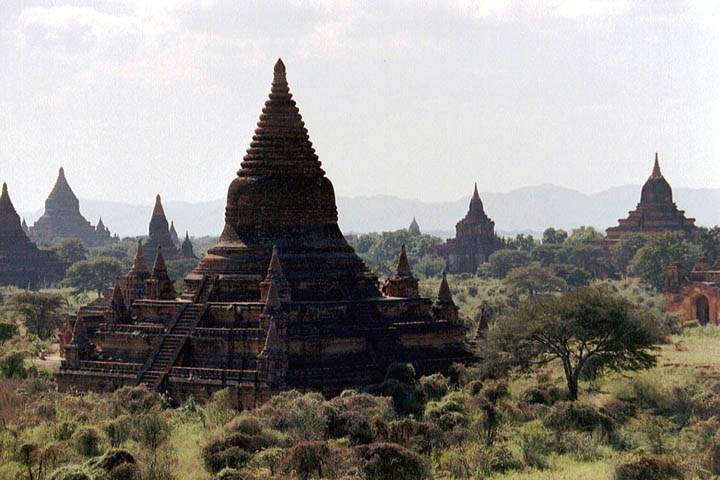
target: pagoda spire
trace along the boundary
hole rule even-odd
[[[156,252],[156,256],[154,262],[152,276],[156,278],[167,277],[167,269],[162,252],[162,247],[158,245]]]
[[[267,294],[265,301],[264,313],[268,314],[280,310],[282,305],[275,280],[275,279],[271,277],[269,282]]]
[[[160,194],[156,195],[155,203],[152,216],[160,216],[165,217],[165,213],[163,208]]]
[[[281,302],[289,302],[291,298],[291,292],[289,283],[284,274],[279,257],[277,246],[273,246],[270,262],[267,271],[266,278],[260,283],[261,291],[261,301],[267,302],[271,294],[271,286],[276,290],[276,294]]]
[[[24,230],[21,223],[20,218],[15,209],[8,192],[7,184],[3,182],[2,191],[0,195],[0,234],[5,234],[9,235],[9,238],[15,238],[19,239],[23,237],[27,238],[27,235]]]
[[[651,178],[658,178],[662,176],[662,174],[660,168],[659,161],[658,152],[655,152],[655,157],[653,169],[651,176]]]
[[[141,238],[138,242],[136,253],[133,264],[130,273],[149,273],[147,266],[144,259],[144,252]]]
[[[401,246],[401,250],[397,266],[397,276],[402,277],[407,277],[412,276],[412,273],[406,252],[406,248],[404,244]]]
[[[438,301],[444,303],[453,303],[452,295],[447,279],[446,274],[443,270],[441,283],[439,288],[438,297]]]
[[[9,196],[8,190],[7,183],[3,183],[2,188],[2,192],[0,195],[0,212],[11,212],[16,215],[17,214],[11,200]]]
[[[469,213],[475,215],[480,215],[484,214],[484,207],[478,192],[477,184],[475,181],[474,187],[474,191],[470,203],[469,209]]]

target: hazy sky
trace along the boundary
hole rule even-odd
[[[482,191],[505,191],[527,185],[551,183],[590,192],[625,183],[641,183],[649,175],[654,151],[659,150],[664,172],[674,186],[715,187],[720,186],[720,9],[716,0],[537,0],[317,1],[154,0],[38,1],[0,0],[0,180],[8,182],[18,210],[40,209],[61,164],[79,197],[149,203],[158,191],[167,199],[198,201],[223,197],[241,161],[270,86],[274,61],[281,56],[287,65],[289,82],[321,159],[340,196],[353,196],[383,193],[427,200],[455,199],[470,193],[475,180]]]

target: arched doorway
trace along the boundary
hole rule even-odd
[[[694,308],[695,306],[695,317],[701,325],[706,325],[709,321],[709,304],[708,299],[704,295],[700,295],[700,296],[696,298]]]

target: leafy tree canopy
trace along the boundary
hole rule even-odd
[[[650,316],[639,311],[628,301],[599,287],[585,287],[556,296],[535,297],[525,302],[513,313],[497,322],[496,327],[490,331],[486,348],[496,357],[508,359],[511,364],[523,370],[528,371],[557,360],[562,363],[570,398],[575,401],[578,397],[578,380],[591,363],[593,368],[600,370],[636,370],[654,366],[655,358],[652,349],[659,336],[656,325]]]
[[[703,253],[700,247],[687,240],[682,234],[675,232],[667,232],[647,238],[647,242],[639,249],[631,261],[628,268],[629,273],[638,277],[646,284],[659,291],[663,286],[667,267],[674,263],[682,263],[687,269],[691,268],[696,259],[700,257]]]
[[[105,289],[110,287],[121,272],[122,268],[119,261],[110,257],[99,257],[75,263],[67,271],[63,283],[68,286],[73,288],[78,293],[85,291],[96,291],[99,295]]]

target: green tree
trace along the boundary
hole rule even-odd
[[[585,243],[573,242],[565,242],[558,250],[556,259],[557,263],[573,265],[589,272],[595,277],[601,277],[605,275],[609,275],[613,272],[613,268],[606,252],[602,247],[595,245]]]
[[[655,356],[652,352],[653,346],[658,339],[657,327],[650,316],[639,311],[628,301],[604,289],[596,287],[585,287],[556,296],[535,297],[526,301],[512,314],[498,322],[489,333],[487,349],[500,357],[508,359],[521,370],[528,371],[555,361],[562,362],[570,400],[578,399],[578,379],[591,364],[596,371],[604,370],[615,371],[649,368],[655,364]]]
[[[488,259],[487,263],[481,266],[482,271],[493,277],[502,279],[514,268],[525,266],[529,264],[531,259],[530,254],[526,251],[511,249],[501,249],[492,253]]]
[[[667,232],[650,237],[645,245],[639,249],[633,258],[628,268],[629,273],[640,278],[646,284],[658,290],[663,287],[667,267],[674,263],[681,263],[687,268],[691,268],[694,261],[702,255],[700,248],[687,240],[682,234],[675,232]]]
[[[509,272],[504,281],[510,288],[513,293],[517,295],[529,295],[529,296],[554,293],[564,291],[567,287],[566,282],[562,279],[556,276],[550,268],[534,263],[527,266],[514,268]]]
[[[549,266],[556,262],[557,253],[559,249],[559,246],[554,244],[547,244],[543,243],[545,244],[539,245],[532,250],[531,255],[532,259],[538,262],[544,266]]]
[[[0,322],[0,346],[5,342],[10,339],[18,333],[18,330],[16,325],[12,323]]]
[[[542,240],[542,245],[558,245],[563,243],[568,239],[568,234],[565,230],[557,229],[551,227],[546,229],[543,233]]]
[[[55,327],[56,320],[67,307],[67,302],[62,296],[57,294],[27,291],[21,291],[12,295],[8,300],[7,305],[10,310],[21,317],[24,325],[28,332],[37,336],[42,339],[48,339],[51,335]]]
[[[628,267],[633,258],[642,247],[648,242],[648,235],[636,234],[638,235],[630,235],[623,238],[611,247],[611,259],[618,273],[624,275],[627,273]]]
[[[91,291],[95,291],[100,295],[103,290],[111,286],[121,271],[121,265],[116,259],[108,257],[99,257],[75,263],[67,271],[63,283],[67,286],[74,288],[76,292]]]
[[[433,277],[438,275],[445,269],[445,260],[439,256],[428,254],[420,258],[413,267],[416,273],[420,274],[425,277]]]
[[[508,248],[512,248],[521,250],[529,252],[533,250],[538,244],[532,235],[517,234],[515,238],[510,240],[508,243]]]
[[[74,238],[67,238],[62,240],[58,243],[53,245],[51,248],[58,256],[62,262],[69,266],[77,262],[87,259],[88,253],[87,249],[80,239]]]
[[[703,255],[705,256],[713,263],[720,261],[720,226],[716,226],[712,228],[701,227],[696,233],[694,237],[694,243],[698,245]]]
[[[590,226],[582,226],[572,230],[571,233],[567,239],[567,242],[574,243],[589,243],[599,241],[604,238],[601,232],[598,232],[594,227]]]

